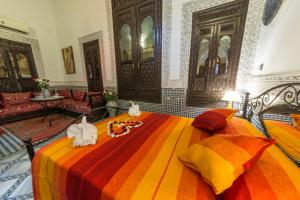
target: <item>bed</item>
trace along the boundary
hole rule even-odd
[[[194,119],[155,113],[143,112],[141,116],[134,119],[125,113],[114,118],[105,120],[97,124],[98,132],[98,138],[96,146],[72,147],[72,140],[64,137],[40,149],[34,157],[32,165],[33,186],[35,199],[73,199],[139,199],[182,199],[186,200],[201,199],[225,199],[246,200],[281,199],[292,200],[300,199],[300,169],[274,145],[265,151],[254,167],[238,178],[231,187],[221,195],[216,196],[212,190],[202,179],[198,173],[184,166],[177,157],[191,145],[209,137],[209,134],[190,125]],[[236,117],[222,130],[217,132],[223,134],[239,134],[263,137],[265,136],[246,119]],[[107,123],[112,120],[120,121],[129,120],[139,120],[143,122],[142,126],[132,129],[128,135],[116,138],[110,137],[107,133]],[[251,111],[251,99],[245,108]]]

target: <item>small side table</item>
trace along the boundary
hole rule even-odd
[[[47,118],[49,117],[49,125],[51,128],[52,124],[52,119],[50,110],[49,105],[50,102],[57,102],[57,105],[56,103],[55,107],[58,106],[63,103],[63,99],[66,97],[60,96],[51,96],[49,97],[36,97],[31,99],[32,102],[35,102],[39,104],[43,107],[46,112],[45,116],[46,117],[42,118],[42,122],[43,121]]]

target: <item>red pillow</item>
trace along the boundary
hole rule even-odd
[[[227,121],[228,122],[232,121],[231,120],[234,116],[237,111],[238,113],[238,110],[232,109],[214,109],[209,111],[217,113],[224,115]]]
[[[84,101],[85,100],[86,92],[84,91],[73,91],[73,99],[79,101]]]
[[[32,96],[31,92],[9,93],[3,92],[1,93],[2,101],[2,102],[5,108],[6,107],[12,105],[16,105],[20,104],[29,103]]]
[[[216,131],[225,127],[227,123],[226,121],[226,117],[223,115],[215,112],[209,111],[207,111],[202,114],[198,115],[194,120],[192,124],[193,126],[197,128],[208,132],[212,132]]]

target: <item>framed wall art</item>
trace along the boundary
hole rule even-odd
[[[64,63],[65,70],[66,74],[75,74],[76,70],[75,72],[75,64],[74,59],[72,46],[68,46],[70,47],[63,48],[62,51]]]

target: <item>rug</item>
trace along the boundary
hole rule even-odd
[[[67,116],[56,114],[52,116],[52,125],[50,128],[48,119],[45,119],[42,123],[41,119],[44,117],[39,117],[31,119],[18,121],[16,122],[10,123],[3,125],[3,128],[7,130],[13,134],[21,140],[23,140],[27,138],[32,138],[32,142],[34,143],[45,139],[55,135],[59,134],[62,129],[63,128],[70,122],[74,119],[74,118]]]

